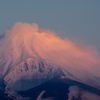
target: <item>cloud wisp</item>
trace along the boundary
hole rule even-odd
[[[69,99],[68,100],[76,99],[75,100],[77,99],[78,100],[100,100],[100,96],[97,95],[93,93],[91,93],[87,91],[81,89],[81,88],[74,86],[70,86],[69,88],[69,92],[70,91],[68,95],[69,97]]]

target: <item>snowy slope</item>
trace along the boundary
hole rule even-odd
[[[59,69],[61,68],[58,68],[48,63],[44,60],[39,59],[35,58],[29,58],[27,59],[18,65],[10,71],[10,73],[5,76],[4,80],[6,85],[5,92],[12,95],[12,93],[14,93],[14,91],[25,91],[32,88],[37,86],[53,78],[57,77],[62,74],[63,74],[61,70]],[[12,91],[13,89],[13,92]]]
[[[5,32],[5,35],[0,38],[0,82],[2,83],[4,79],[6,86],[5,90],[7,94],[12,94],[12,91],[24,91],[39,85],[47,81],[60,75],[65,75],[65,78],[67,78],[86,84],[94,87],[100,89],[100,60],[99,53],[96,52],[95,49],[88,47],[89,48],[84,48],[68,40],[63,40],[59,38],[54,35],[49,31],[44,31],[39,30],[37,25],[35,24],[29,25],[31,24],[23,23],[17,23],[10,29]]]

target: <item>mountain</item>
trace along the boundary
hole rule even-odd
[[[10,94],[8,93],[12,92],[11,93],[14,91],[25,91],[29,89],[37,86],[47,81],[59,76],[59,75],[63,74],[63,73],[60,68],[56,68],[55,66],[51,65],[44,60],[36,58],[30,58],[26,59],[26,60],[22,62],[9,72],[10,73],[6,75],[4,79],[6,86],[6,93]]]
[[[17,97],[19,96],[18,92],[25,91],[30,90],[28,89],[34,88],[46,82],[55,78],[59,77],[59,76],[65,79],[69,79],[89,86],[93,87],[99,90],[100,90],[100,60],[99,53],[96,52],[95,49],[90,47],[86,48],[76,44],[68,40],[63,40],[56,36],[52,32],[45,30],[39,30],[37,25],[35,24],[30,25],[30,24],[25,23],[21,23],[19,22],[14,25],[10,30],[9,28],[1,38],[0,36],[0,80],[1,88],[3,83],[5,84],[5,93],[12,96]]]

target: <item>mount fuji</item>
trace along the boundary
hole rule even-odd
[[[76,44],[67,39],[61,39],[55,35],[53,34],[57,34],[48,30],[39,30],[37,24],[32,24],[24,23],[18,22],[20,23],[17,23],[11,28],[6,31],[4,35],[0,37],[0,86],[3,91],[9,96],[16,100],[22,100],[20,93],[27,91],[31,89],[35,89],[35,88],[40,86],[40,87],[44,84],[55,79],[61,81],[67,80],[67,85],[69,81],[71,85],[74,81],[75,85],[76,83],[83,84],[92,88],[96,89],[96,91],[99,91],[97,100],[100,100],[99,92],[100,92],[100,54],[96,51],[94,47],[90,46],[88,47],[84,47],[80,44]],[[46,91],[42,91],[39,96],[38,94],[37,100],[55,100],[54,98],[50,99],[42,99],[41,97],[45,92]],[[65,99],[67,100],[86,100],[84,99],[76,99],[70,96],[69,94],[69,99]],[[70,87],[69,90],[70,91],[74,90],[78,90],[79,88]]]

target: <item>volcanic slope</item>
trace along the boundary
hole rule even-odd
[[[98,89],[100,89],[100,57],[98,57],[99,53],[96,52],[95,49],[89,47],[87,48],[83,48],[83,47],[72,42],[67,39],[63,40],[56,36],[52,32],[45,30],[39,30],[37,24],[33,24],[21,23],[20,22],[15,24],[12,28],[7,30],[4,35],[0,39],[0,83],[2,83],[4,79],[4,81],[6,86],[5,91],[7,93],[13,95],[15,90],[16,91],[24,91],[37,86],[49,80],[59,76],[64,75],[64,78],[68,78],[88,85],[92,86]]]

